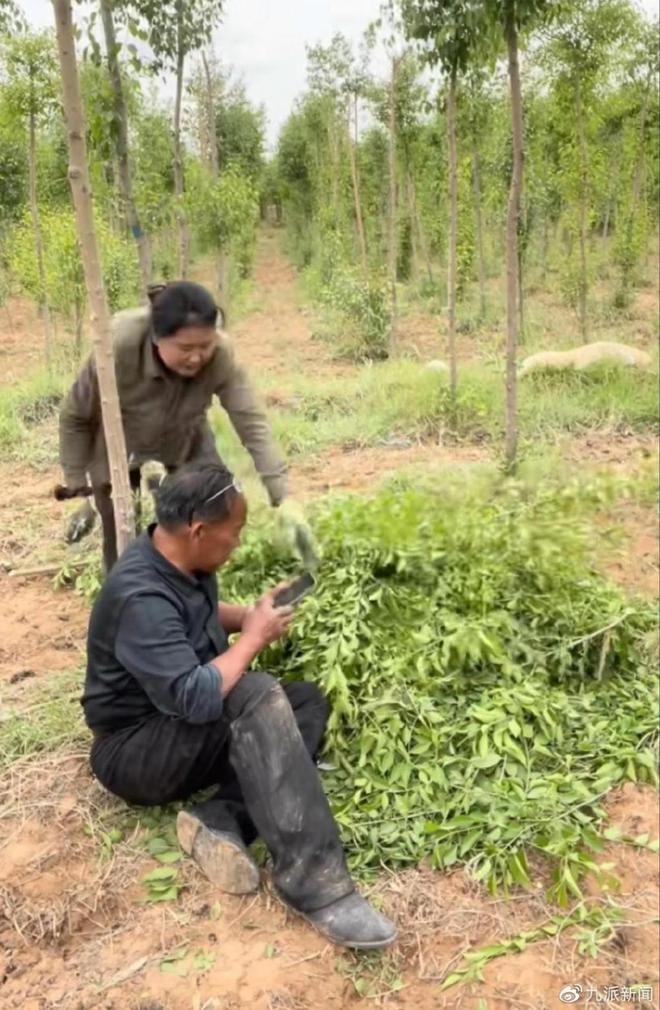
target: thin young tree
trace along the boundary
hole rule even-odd
[[[503,24],[507,49],[512,131],[512,170],[506,222],[506,280],[507,330],[506,355],[506,409],[505,464],[511,472],[517,464],[518,433],[517,410],[517,355],[521,301],[519,276],[520,266],[518,242],[523,184],[523,168],[524,146],[522,97],[519,63],[519,50],[517,12],[514,0],[508,0],[505,6]]]
[[[586,342],[589,336],[588,302],[590,285],[589,274],[589,242],[593,210],[593,173],[590,160],[594,129],[593,122],[598,86],[614,67],[615,50],[632,27],[633,10],[628,0],[582,0],[568,7],[547,34],[548,42],[546,50],[541,54],[562,105],[572,116],[575,128],[576,162],[565,166],[568,188],[577,190],[577,233],[579,256],[577,276],[577,308],[582,339]],[[575,173],[577,186],[572,181]]]
[[[389,91],[388,148],[388,178],[389,182],[388,201],[387,269],[391,295],[391,316],[390,351],[396,344],[398,319],[397,286],[397,263],[398,259],[397,210],[398,193],[397,178],[397,130],[396,99],[397,77],[402,56],[392,53],[391,58],[391,65]]]
[[[104,35],[108,69],[114,100],[114,125],[116,133],[116,142],[119,186],[123,213],[126,225],[136,243],[140,268],[141,282],[144,296],[151,279],[151,255],[149,241],[141,226],[133,194],[132,176],[129,155],[128,130],[128,118],[119,55],[120,48],[117,41],[114,17],[114,0],[99,0],[101,18]]]
[[[54,7],[69,155],[69,179],[71,187],[88,298],[91,310],[92,344],[99,385],[103,427],[111,479],[118,552],[122,552],[134,535],[133,504],[128,475],[126,447],[115,373],[110,313],[105,291],[95,225],[86,149],[84,124],[75,47],[75,39],[70,0],[53,0]]]
[[[37,153],[38,131],[53,113],[57,105],[56,56],[52,38],[47,32],[26,32],[5,38],[2,49],[2,61],[6,80],[4,87],[9,104],[22,128],[26,131],[27,149],[29,206],[33,229],[35,258],[39,282],[38,295],[38,308],[43,321],[46,363],[50,369],[52,361],[53,323],[46,274],[43,238],[37,186]]]
[[[406,51],[398,70],[396,96],[397,137],[400,154],[401,171],[409,216],[413,275],[418,277],[418,251],[423,259],[429,280],[434,281],[427,239],[422,222],[417,199],[417,176],[423,169],[425,161],[420,164],[423,154],[422,136],[423,132],[422,122],[429,105],[427,85],[419,80],[420,69],[419,63],[412,51]]]
[[[423,42],[422,55],[431,66],[439,66],[447,79],[446,102],[446,117],[448,152],[449,232],[447,267],[447,321],[451,404],[456,405],[458,379],[456,340],[457,254],[458,218],[458,162],[456,128],[458,80],[474,59],[479,37],[474,31],[469,13],[460,0],[456,4],[423,0],[403,0],[407,31],[411,37]]]
[[[356,232],[361,263],[365,282],[369,283],[369,263],[360,187],[360,177],[358,161],[359,134],[358,123],[358,109],[360,100],[368,84],[366,50],[356,58],[347,39],[338,32],[333,37],[329,47],[315,46],[307,49],[308,69],[308,79],[312,92],[329,98],[334,107],[334,114],[331,118],[331,147],[335,148],[337,144],[336,134],[338,122],[345,122],[346,140],[353,198]],[[338,147],[334,157],[339,164]]]
[[[447,126],[449,161],[449,234],[447,288],[447,312],[450,377],[450,392],[452,403],[455,408],[457,395],[456,307],[457,269],[458,192],[457,160],[456,114],[457,66],[450,66],[447,90]]]
[[[532,28],[556,11],[558,4],[553,0],[485,0],[479,6],[467,0],[401,0],[407,29],[412,36],[423,41],[426,53],[438,62],[441,53],[451,42],[460,47],[461,57],[457,64],[461,70],[472,64],[482,62],[486,53],[490,53],[503,42],[506,48],[510,98],[512,149],[512,165],[506,227],[506,303],[507,307],[505,461],[508,470],[515,468],[517,456],[517,354],[519,323],[519,275],[518,240],[523,182],[523,159],[524,153],[522,95],[519,61],[519,33],[522,28]],[[449,66],[459,58],[453,57],[449,49]]]
[[[626,88],[634,114],[628,127],[623,132],[628,144],[622,145],[630,150],[630,156],[619,160],[629,162],[629,191],[620,195],[621,210],[620,223],[616,240],[616,256],[621,272],[620,290],[617,294],[617,302],[625,305],[629,299],[634,269],[645,246],[647,217],[647,210],[644,204],[644,183],[648,154],[648,142],[647,133],[651,110],[652,99],[657,93],[657,84],[660,68],[657,42],[658,34],[658,22],[653,23],[640,23],[636,29],[636,35],[630,56],[626,62]]]
[[[184,206],[185,179],[184,151],[181,128],[185,62],[188,55],[200,49],[208,43],[222,15],[225,0],[127,0],[126,10],[128,28],[147,40],[154,55],[154,69],[174,71],[176,81],[173,122],[173,169],[179,251],[179,273],[182,278],[187,275],[190,255],[190,234]]]
[[[205,51],[202,47],[201,54],[201,61],[204,74],[205,94],[205,115],[206,121],[209,168],[212,180],[217,181],[219,176],[219,160],[218,141],[216,125],[216,103],[219,97],[218,93],[221,89],[217,85],[222,83],[220,76],[212,71]]]
[[[481,138],[486,128],[488,111],[488,103],[484,93],[485,77],[482,67],[472,67],[466,76],[464,92],[464,103],[466,107],[467,128],[470,136],[472,185],[474,204],[474,216],[477,250],[477,261],[479,292],[479,318],[484,320],[487,313],[486,278],[486,268],[484,244],[483,206],[482,191],[482,174],[480,148]]]

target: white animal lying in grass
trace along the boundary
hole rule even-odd
[[[546,351],[532,355],[524,360],[518,374],[520,378],[534,371],[546,369],[559,370],[564,369],[583,370],[598,363],[609,362],[642,368],[650,367],[651,359],[649,354],[636,348],[616,342],[601,341],[583,345],[566,351]]]
[[[435,359],[426,363],[426,368],[429,370],[442,373],[448,372],[448,365],[442,361],[437,359]]]

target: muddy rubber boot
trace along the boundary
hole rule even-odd
[[[397,928],[394,923],[376,910],[363,898],[356,891],[317,911],[297,912],[326,937],[336,944],[350,948],[370,950],[386,947],[393,943],[397,936]]]
[[[216,886],[224,892],[237,895],[247,894],[256,891],[259,885],[259,871],[240,837],[233,832],[216,830],[208,826],[193,811],[181,810],[177,817],[177,836],[182,849],[193,858],[207,878]]]

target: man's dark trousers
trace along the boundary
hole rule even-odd
[[[237,832],[248,845],[258,836],[266,843],[273,861],[273,880],[284,898],[299,911],[317,910],[354,891],[346,866],[342,845],[313,758],[321,743],[329,711],[328,703],[315,684],[296,682],[282,686],[267,673],[251,672],[245,674],[225,699],[223,716],[214,722],[197,726],[156,713],[136,725],[95,738],[90,761],[95,775],[108,790],[131,803],[148,806],[186,799],[199,790],[218,785],[217,795],[194,809],[209,827]]]

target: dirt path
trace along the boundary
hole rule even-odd
[[[313,339],[308,309],[301,305],[296,284],[297,278],[295,268],[282,256],[280,232],[271,230],[262,232],[258,245],[253,274],[254,308],[245,318],[229,327],[240,361],[245,365],[260,387],[271,389],[281,380],[303,373],[309,377],[337,376],[343,374],[351,374],[354,370],[351,366],[333,361],[330,347],[322,341]],[[194,273],[194,278],[201,283],[213,284],[214,266],[205,262]]]

